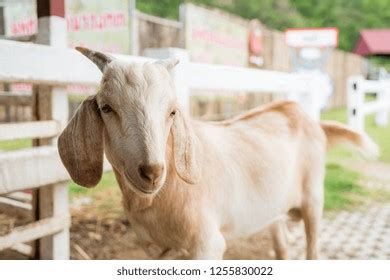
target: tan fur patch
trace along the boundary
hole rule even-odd
[[[226,121],[222,121],[221,124],[226,125],[230,125],[236,122],[250,120],[268,113],[275,112],[279,113],[286,117],[290,128],[291,132],[295,132],[299,129],[300,123],[302,116],[302,112],[299,107],[297,103],[290,101],[280,101],[278,102],[274,102],[251,110],[245,113]]]
[[[339,142],[343,140],[349,141],[358,146],[362,145],[362,139],[360,134],[339,123],[331,121],[326,121],[328,122],[323,122],[322,121],[321,126],[326,135],[327,139],[328,147],[332,146]]]

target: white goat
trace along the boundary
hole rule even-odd
[[[307,242],[307,258],[317,258],[318,231],[323,209],[325,156],[327,145],[339,139],[344,140],[375,153],[378,147],[365,135],[354,131],[338,123],[318,123],[309,118],[294,102],[276,102],[250,111],[232,119],[220,122],[206,122],[196,121],[184,115],[178,106],[168,70],[177,64],[177,60],[166,60],[155,63],[130,64],[84,48],[77,49],[95,63],[104,74],[97,94],[86,99],[59,138],[59,151],[63,162],[75,183],[87,187],[94,187],[102,177],[103,151],[112,165],[123,196],[123,205],[129,220],[144,248],[153,258],[166,258],[221,259],[226,248],[225,239],[252,234],[272,223],[278,258],[287,258],[286,244],[278,218],[287,213],[297,214],[304,219]]]

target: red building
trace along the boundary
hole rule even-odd
[[[364,56],[375,55],[390,55],[390,29],[367,29],[360,31],[359,39],[356,44],[354,49],[354,53]]]

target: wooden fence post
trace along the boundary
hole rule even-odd
[[[11,114],[11,106],[7,106],[7,105],[4,107],[5,115],[4,121],[7,122],[11,122],[12,119]],[[1,90],[1,91],[8,92],[10,89],[10,85],[7,83],[3,84],[2,83]]]
[[[186,112],[190,113],[190,89],[188,85],[188,81],[187,66],[189,62],[189,57],[188,52],[183,49],[175,48],[163,48],[159,49],[146,49],[143,55],[150,57],[160,59],[171,58],[175,58],[179,60],[179,64],[172,69],[171,73],[174,83],[176,91],[177,98],[179,103]]]
[[[377,94],[377,99],[381,104],[385,104],[386,106],[375,114],[375,123],[379,126],[384,126],[388,125],[388,112],[390,109],[390,87],[389,89],[390,83],[390,77],[387,77],[387,73],[385,69],[381,68],[380,70],[379,77],[379,81],[377,81],[381,83],[381,89]]]
[[[309,84],[310,93],[309,91],[308,97],[310,101],[308,110],[307,110],[314,120],[319,121],[321,116],[321,99],[325,94],[324,90],[326,87],[325,75],[321,74],[313,74],[313,76]]]
[[[130,51],[131,55],[137,56],[140,55],[139,52],[139,27],[137,14],[136,5],[136,0],[128,0],[129,5],[129,9],[128,14],[129,14],[130,36]]]
[[[65,17],[64,0],[37,0],[38,24],[38,31],[36,43],[50,45],[54,47],[63,48],[67,47],[67,34]],[[66,93],[66,88],[62,87],[37,86],[34,92],[34,111],[36,120],[43,120],[52,119],[58,121],[63,129],[68,121],[68,101]],[[40,219],[65,215],[69,214],[68,197],[68,186],[67,182],[63,182],[56,184],[42,187],[35,192],[34,197],[34,203],[36,219]],[[41,239],[37,242],[36,251],[36,257],[42,259],[69,259],[70,254],[69,249],[69,223],[67,223],[62,231],[53,235]],[[57,145],[57,138],[50,140],[41,140],[35,141],[35,145]]]
[[[386,126],[388,123],[388,118],[389,102],[389,98],[390,90],[385,86],[386,84],[384,80],[383,81],[379,81],[382,85],[382,89],[378,92],[377,93],[377,100],[382,104],[387,104],[387,107],[385,107],[379,111],[375,114],[375,121],[376,125],[381,126]]]
[[[363,76],[353,76],[348,78],[347,85],[347,98],[348,120],[348,124],[353,128],[359,131],[364,131],[365,123],[365,114],[363,109],[364,105],[364,99],[365,95],[362,80],[363,80]]]

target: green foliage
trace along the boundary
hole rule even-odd
[[[338,27],[340,31],[339,49],[348,51],[352,51],[359,35],[359,30],[366,28],[388,28],[390,20],[390,1],[386,0],[280,0],[214,0],[194,0],[190,2],[207,5],[213,7],[217,7],[248,19],[257,18],[271,28],[281,30],[291,27]],[[163,17],[177,19],[179,15],[179,4],[187,1],[177,0],[137,0],[137,8],[141,11]]]
[[[174,19],[178,19],[179,15],[179,5],[184,1],[178,0],[136,0],[137,9],[143,12],[154,15],[162,17]]]
[[[327,210],[346,209],[350,207],[358,204],[364,201],[365,197],[369,195],[369,192],[358,184],[359,174],[356,172],[347,169],[339,165],[335,164],[327,164],[325,182],[325,209]]]
[[[366,118],[365,124],[366,130],[366,131],[379,146],[381,151],[380,160],[385,162],[390,163],[390,125],[388,125],[384,127],[378,127],[375,123],[375,115],[371,115]]]
[[[390,71],[390,61],[389,56],[381,55],[375,55],[377,56],[372,56],[367,59],[373,64],[379,67],[384,67],[389,73]]]
[[[92,195],[97,192],[101,192],[110,187],[116,187],[119,189],[117,186],[116,179],[114,173],[110,171],[111,172],[108,172],[104,173],[101,180],[96,187],[89,189],[78,185],[74,182],[72,180],[69,184],[69,187],[71,195]]]
[[[16,140],[12,140],[0,141],[0,152],[1,150],[6,151],[11,151],[26,148],[28,148],[32,146],[32,140],[30,139],[20,139]]]
[[[387,191],[376,190],[364,188],[358,183],[362,179],[361,175],[354,171],[350,170],[342,165],[335,163],[341,160],[353,161],[362,159],[360,155],[352,150],[343,147],[339,147],[328,150],[325,184],[325,209],[329,210],[346,209],[363,204],[371,200],[380,201],[389,201],[390,197],[390,193]],[[386,127],[379,127],[374,124],[374,115],[370,115],[366,119],[365,127],[367,132],[381,148],[381,155],[380,160],[386,162],[390,162],[390,142],[387,140],[390,139],[390,125]],[[336,120],[346,124],[347,118],[346,108],[338,108],[324,112],[321,116],[321,120]]]
[[[390,163],[390,125],[383,127],[377,126],[375,123],[375,115],[372,114],[366,117],[365,123],[365,127],[366,131],[379,146],[381,151],[380,160],[387,163]],[[345,108],[339,108],[325,111],[320,118],[323,120],[336,120],[346,124],[347,120],[347,114]],[[350,159],[354,160],[359,158],[359,155],[348,149],[341,147],[333,149],[328,153],[328,157],[332,159],[337,158]],[[370,101],[370,97],[366,102]]]

